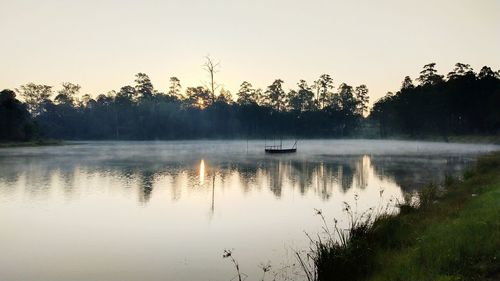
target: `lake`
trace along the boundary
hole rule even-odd
[[[235,277],[235,271],[229,260],[221,258],[225,249],[230,249],[249,280],[260,280],[262,272],[258,265],[270,263],[274,274],[282,278],[301,280],[294,252],[306,249],[309,242],[304,232],[314,235],[321,233],[321,221],[313,209],[321,209],[330,223],[335,218],[345,225],[348,220],[342,210],[345,201],[360,213],[370,208],[383,209],[402,199],[403,194],[414,192],[427,183],[442,183],[446,176],[458,176],[482,154],[500,149],[500,146],[427,142],[366,140],[317,140],[299,141],[297,154],[286,155],[265,155],[264,140],[246,141],[159,141],[137,142],[82,142],[61,146],[0,149],[0,280],[46,281],[95,280],[179,280],[228,281]]]

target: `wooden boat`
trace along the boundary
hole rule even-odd
[[[295,141],[294,145],[290,148],[283,148],[281,140],[279,145],[265,146],[265,153],[277,154],[282,153],[295,153],[297,150],[297,141]]]

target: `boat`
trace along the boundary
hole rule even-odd
[[[282,153],[295,153],[297,150],[297,139],[294,144],[291,148],[283,148],[282,142],[281,140],[279,145],[277,145],[265,146],[265,153],[277,154]]]

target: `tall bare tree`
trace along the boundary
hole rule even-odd
[[[214,79],[214,77],[215,73],[219,72],[220,63],[218,61],[216,64],[208,54],[205,58],[205,62],[203,66],[203,69],[208,72],[208,73],[210,77],[210,84],[209,86],[211,90],[211,96],[212,102],[215,102],[215,90],[219,87],[216,83]]]

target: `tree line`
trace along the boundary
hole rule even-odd
[[[37,136],[46,138],[69,139],[181,139],[204,138],[233,138],[314,137],[339,137],[351,135],[363,118],[363,113],[367,111],[368,97],[368,88],[364,85],[353,87],[344,83],[335,88],[332,77],[326,74],[322,75],[311,86],[304,80],[298,81],[297,88],[285,91],[282,79],[276,79],[264,90],[253,87],[251,83],[246,81],[242,82],[234,101],[231,93],[215,83],[212,76],[209,86],[201,86],[182,88],[180,80],[175,77],[170,77],[170,87],[164,92],[155,89],[149,77],[144,73],[137,73],[135,77],[135,83],[93,98],[89,94],[80,95],[80,85],[64,82],[56,92],[52,86],[28,83],[14,90],[5,90],[1,92],[2,118],[6,123],[2,127],[16,127],[3,132],[1,139],[24,140]],[[3,107],[16,108],[4,112]],[[17,96],[21,97],[24,102],[18,101]]]
[[[248,81],[242,82],[234,100],[231,93],[218,85],[214,78],[218,65],[208,58],[205,66],[210,78],[208,85],[183,88],[178,78],[171,76],[169,88],[164,91],[156,89],[146,73],[136,73],[133,85],[127,85],[94,98],[87,94],[81,96],[79,84],[63,83],[57,91],[51,86],[32,83],[25,84],[14,90],[3,90],[0,94],[0,140],[29,140],[35,138],[78,139],[128,139],[132,140],[153,139],[238,138],[321,137],[347,137],[366,136],[366,130],[375,131],[379,137],[401,136],[416,137],[435,135],[486,134],[498,134],[500,129],[500,72],[485,66],[477,73],[467,64],[457,63],[454,68],[446,77],[437,73],[434,63],[425,65],[415,85],[409,76],[405,77],[400,90],[394,94],[389,93],[375,103],[368,115],[368,88],[364,85],[355,87],[342,83],[335,87],[333,78],[325,73],[311,84],[301,79],[294,89],[284,90],[282,79],[277,79],[264,89],[256,88]]]
[[[484,134],[490,135],[500,133],[500,71],[493,71],[489,66],[483,66],[477,74],[468,64],[457,63],[452,71],[445,76],[437,73],[434,62],[424,66],[417,80],[419,84],[415,85],[409,76],[405,76],[400,90],[394,94],[390,92],[385,96],[376,102],[371,110],[370,117],[379,127],[380,136],[385,137],[397,135],[403,135],[411,137],[419,137],[431,135],[444,137],[446,140],[449,135]]]

